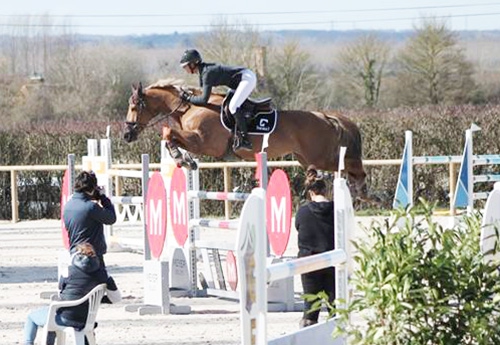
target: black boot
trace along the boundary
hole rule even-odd
[[[245,117],[243,112],[239,108],[234,115],[236,122],[236,135],[235,142],[233,146],[234,151],[241,149],[249,151],[253,151],[252,144],[248,138],[247,125]]]

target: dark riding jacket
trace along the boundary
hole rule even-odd
[[[199,63],[199,82],[202,89],[202,94],[198,96],[191,96],[188,101],[195,105],[207,105],[213,87],[218,86],[226,86],[234,90],[236,89],[241,81],[241,72],[246,69],[243,67],[237,67],[227,66],[211,63]]]
[[[97,256],[101,257],[106,253],[107,249],[103,228],[103,224],[110,225],[116,223],[116,216],[114,207],[110,200],[104,195],[101,196],[102,207],[94,201],[85,193],[75,192],[70,200],[65,204],[63,213],[64,223],[69,235],[70,251],[72,254],[78,244],[88,242],[93,246]]]

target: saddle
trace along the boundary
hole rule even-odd
[[[273,132],[276,126],[277,120],[277,111],[273,105],[270,97],[268,98],[256,100],[249,98],[241,105],[241,110],[245,114],[245,118],[247,122],[248,130],[249,134],[263,135]],[[234,90],[229,90],[222,103],[221,110],[221,123],[228,131],[233,132],[235,127],[235,120],[230,113],[228,108],[230,100],[231,100],[234,94]]]

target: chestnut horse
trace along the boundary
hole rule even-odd
[[[196,169],[196,165],[188,154],[181,154],[178,146],[193,154],[210,156],[223,160],[235,159],[246,160],[254,160],[254,152],[240,150],[232,152],[232,133],[222,126],[220,118],[221,104],[225,95],[212,93],[207,106],[197,106],[181,101],[180,94],[184,90],[179,83],[171,80],[157,82],[143,89],[141,84],[137,87],[133,86],[126,121],[124,138],[128,143],[137,140],[140,132],[147,127],[162,121],[163,129],[163,138],[167,143],[167,147],[178,165]],[[362,162],[362,145],[360,132],[356,124],[342,114],[306,111],[279,111],[276,129],[270,134],[267,150],[268,159],[293,153],[304,168],[313,165],[319,170],[334,171],[338,170],[339,149],[342,145],[347,147],[345,159],[345,170],[356,195],[362,198],[366,197],[365,173]],[[249,135],[255,152],[259,152],[264,141],[261,135]],[[197,89],[189,88],[190,92],[199,93]]]

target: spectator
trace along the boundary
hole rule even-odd
[[[328,200],[326,196],[327,189],[325,181],[319,176],[317,171],[312,165],[307,169],[305,186],[306,192],[310,202],[300,207],[296,214],[295,225],[298,232],[298,257],[304,257],[332,250],[334,249],[334,217],[333,202]],[[323,290],[328,296],[329,302],[333,304],[335,299],[335,270],[333,266],[323,269],[303,274],[302,273],[301,278],[304,294],[316,295]],[[300,328],[312,325],[318,322],[320,310],[310,311],[314,301],[306,300],[304,303],[304,310],[303,317],[300,322]]]
[[[81,243],[90,243],[93,247],[97,256],[101,261],[102,265],[105,267],[103,256],[107,250],[106,240],[105,239],[103,225],[113,225],[116,221],[116,216],[114,207],[109,199],[97,185],[97,178],[93,172],[83,171],[75,178],[74,193],[72,197],[66,204],[64,208],[63,217],[65,226],[68,231],[70,247],[70,254],[74,253],[77,245]]]
[[[86,243],[76,245],[74,254],[72,255],[71,264],[68,268],[68,277],[63,277],[59,282],[60,291],[59,296],[61,300],[76,300],[82,298],[98,285],[103,283],[107,283],[107,290],[102,302],[105,303],[115,303],[121,301],[121,294],[116,285],[112,277],[108,276],[104,267],[101,264],[91,244]],[[56,318],[56,322],[61,325],[82,329],[85,325],[88,312],[88,302],[74,307],[60,308],[57,313]],[[47,306],[34,310],[28,315],[24,328],[24,345],[33,345],[38,331],[38,327],[42,327],[46,324],[48,315],[48,305]],[[47,345],[53,345],[55,338],[55,332],[49,333]]]

